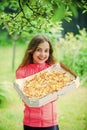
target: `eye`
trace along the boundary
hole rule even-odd
[[[41,48],[37,48],[36,51],[39,52],[41,51]]]
[[[49,51],[49,49],[46,49],[45,52],[48,53]]]

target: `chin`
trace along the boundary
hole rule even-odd
[[[45,63],[47,61],[40,61],[37,63]]]
[[[45,63],[47,60],[38,60],[33,63],[41,64]]]

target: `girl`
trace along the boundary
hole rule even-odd
[[[32,38],[27,48],[22,62],[18,68],[16,72],[16,77],[17,79],[21,78],[25,78],[26,77],[34,74],[43,70],[47,68],[56,62],[53,56],[53,51],[51,43],[44,35],[36,35],[36,36]],[[49,103],[40,107],[36,108],[31,107],[27,106],[28,105],[24,103],[25,107],[24,112],[24,118],[23,120],[24,130],[59,130],[58,124],[57,121],[56,101],[53,101]]]

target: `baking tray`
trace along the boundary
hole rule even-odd
[[[30,107],[39,107],[44,105],[52,101],[57,99],[58,97],[66,94],[77,88],[78,88],[80,82],[79,81],[79,77],[66,66],[65,65],[61,63],[60,64],[56,63],[58,64],[55,64],[48,68],[42,71],[38,72],[38,73],[31,76],[21,79],[14,80],[16,81],[12,84],[15,84],[13,85],[17,92],[25,103]],[[59,90],[54,92],[42,97],[38,98],[28,98],[23,91],[23,86],[27,79],[28,80],[29,80],[33,78],[34,76],[39,74],[40,73],[42,73],[46,71],[54,71],[52,70],[60,71],[58,70],[63,70],[70,74],[72,78],[72,81],[65,86]]]

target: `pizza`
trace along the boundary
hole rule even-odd
[[[72,79],[70,75],[65,71],[46,71],[42,73],[39,73],[33,77],[33,78],[29,80],[29,79],[26,80],[24,84],[23,91],[28,98],[40,98],[44,96],[59,90],[65,86],[72,81]]]

